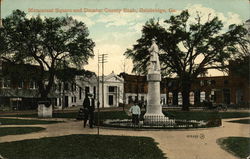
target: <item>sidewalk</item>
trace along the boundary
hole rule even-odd
[[[231,136],[235,136],[250,137],[248,124],[242,124],[227,122],[226,121],[234,120],[234,119],[223,119],[223,126],[221,127],[204,129],[182,130],[167,130],[145,131],[124,130],[120,130],[100,129],[100,135],[114,135],[137,136],[143,136],[152,137],[157,142],[160,149],[171,159],[234,159],[238,159],[222,149],[217,145],[216,140],[219,138]],[[74,134],[97,134],[97,129],[83,128],[81,121],[72,121],[68,120],[64,123],[53,124],[45,125],[32,125],[46,128],[46,130],[41,132],[21,135],[12,135],[8,136],[0,137],[0,142],[8,142],[29,139],[35,139],[45,137],[51,137],[67,135]],[[245,118],[239,118],[235,119],[235,120],[242,119],[249,119],[249,117]],[[16,125],[10,125],[13,127]],[[18,127],[22,127],[19,124]],[[24,126],[27,127],[27,125]]]

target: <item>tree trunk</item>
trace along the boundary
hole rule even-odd
[[[191,83],[189,79],[184,79],[182,82],[182,103],[183,101],[182,105],[183,103],[182,110],[185,111],[189,111],[190,102],[189,97],[190,90],[191,86]]]
[[[183,111],[189,111],[190,102],[189,99],[189,93],[190,89],[184,89],[182,92],[183,105],[182,108]]]

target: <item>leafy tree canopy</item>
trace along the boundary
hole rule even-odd
[[[20,64],[30,64],[39,66],[38,76],[40,80],[38,82],[39,89],[41,96],[46,98],[54,83],[54,78],[57,70],[61,70],[62,66],[65,65],[68,67],[79,68],[88,63],[88,59],[94,56],[93,49],[95,45],[93,41],[88,38],[89,34],[88,30],[85,24],[76,20],[71,17],[55,17],[57,18],[47,17],[43,18],[39,16],[28,18],[26,13],[16,9],[11,15],[3,19],[3,28],[0,28],[0,39],[1,43],[0,48],[0,56],[2,60],[9,61]],[[48,76],[45,75],[47,71]]]
[[[195,19],[191,21],[191,17],[187,10],[183,10],[179,15],[173,16],[163,22],[169,27],[163,27],[158,21],[151,19],[143,26],[142,35],[132,49],[129,49],[124,53],[127,57],[132,59],[134,66],[133,71],[147,73],[147,68],[150,55],[148,49],[151,45],[151,41],[154,37],[160,50],[159,57],[162,71],[169,75],[173,75],[177,76],[180,82],[180,88],[182,92],[183,102],[183,110],[188,110],[189,102],[189,93],[191,86],[191,82],[200,75],[206,74],[209,69],[214,69],[225,70],[228,66],[228,61],[241,56],[246,55],[242,52],[242,48],[247,49],[247,44],[249,43],[246,38],[247,30],[241,25],[232,24],[226,32],[222,32],[223,24],[217,17],[210,18],[209,14],[205,23],[201,22],[201,17],[198,13]],[[249,49],[247,52],[249,56]]]
[[[158,21],[151,19],[143,26],[141,38],[137,40],[137,44],[133,45],[133,49],[127,49],[125,55],[133,60],[134,66],[133,71],[137,71],[146,73],[149,59],[149,55],[148,48],[151,44],[151,39],[156,38],[160,51],[160,61],[162,70],[166,71],[170,74],[176,74],[179,78],[187,74],[194,78],[206,72],[210,69],[225,69],[228,63],[225,63],[237,56],[242,56],[240,46],[246,47],[248,42],[245,37],[247,30],[241,25],[231,25],[228,31],[222,34],[223,23],[216,17],[210,20],[208,19],[205,23],[201,23],[201,17],[197,13],[196,21],[192,23],[189,22],[190,16],[187,10],[185,10],[179,15],[170,17],[170,19],[163,21],[170,27],[166,28],[160,25]]]

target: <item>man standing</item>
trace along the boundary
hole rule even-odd
[[[86,94],[85,98],[83,102],[83,115],[84,123],[84,127],[86,127],[87,122],[89,119],[89,111],[90,103],[89,94]]]
[[[95,100],[91,94],[88,96],[90,96],[90,100],[89,113],[89,124],[90,128],[93,128],[94,117],[95,105]]]
[[[92,97],[92,95],[88,93],[85,98],[83,104],[84,120],[84,127],[86,127],[86,124],[89,119],[89,127],[92,128],[93,128],[94,115],[95,107],[95,101]]]
[[[135,102],[129,110],[132,114],[132,122],[134,125],[138,125],[139,121],[139,117],[141,113],[140,107],[139,107],[137,103],[136,104]]]

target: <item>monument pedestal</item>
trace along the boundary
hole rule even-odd
[[[164,117],[166,116],[162,113],[162,108],[160,102],[160,87],[161,75],[159,71],[154,71],[156,72],[149,72],[148,77],[147,75],[148,87],[147,105],[147,109],[146,112],[144,116],[144,123],[152,122],[156,122],[167,121],[168,119],[168,117]]]
[[[47,103],[41,102],[42,103],[38,103],[38,117],[43,118],[52,118],[52,105]]]

